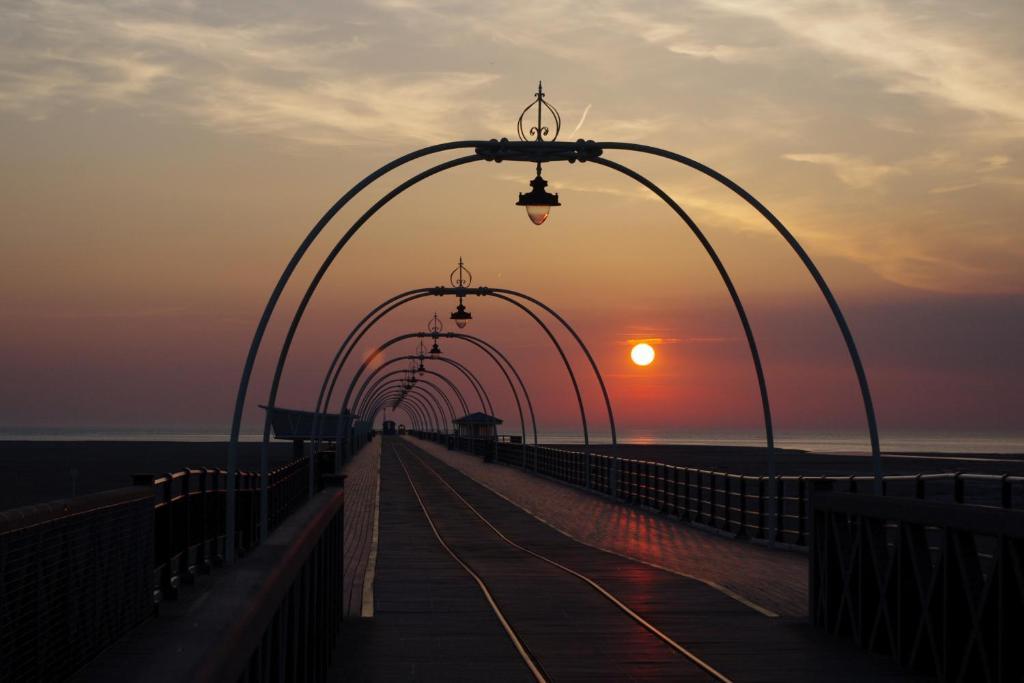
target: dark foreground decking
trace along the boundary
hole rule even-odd
[[[904,680],[906,675],[884,660],[877,659],[813,631],[803,618],[769,618],[708,585],[575,542],[406,440],[386,439],[382,451],[379,542],[372,619],[349,619],[345,624],[335,674],[349,680],[532,680],[531,672],[476,581],[439,542],[423,509],[427,510],[441,538],[486,585],[497,606],[533,660],[550,680],[714,680],[695,660],[700,660],[729,680],[790,681]],[[589,578],[664,634],[663,638],[644,627],[583,580],[505,541],[470,509],[469,504],[510,541]]]

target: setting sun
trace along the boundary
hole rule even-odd
[[[652,363],[655,356],[655,352],[652,346],[646,343],[639,343],[632,347],[630,354],[631,359],[637,366],[646,366]]]

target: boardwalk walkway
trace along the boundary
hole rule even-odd
[[[568,536],[583,543],[703,581],[737,597],[767,614],[800,617],[807,615],[807,554],[801,551],[773,550],[761,545],[741,542],[680,523],[656,512],[622,504],[587,491],[515,468],[485,463],[480,458],[429,442],[409,439],[413,443],[467,476]]]
[[[903,675],[891,666],[813,632],[802,619],[770,618],[707,584],[578,543],[426,452],[418,443],[384,438],[381,460],[380,541],[374,586],[374,618],[346,622],[335,673],[351,680],[532,680],[531,667],[550,680],[715,680],[711,668],[720,672],[718,680],[813,681],[903,680]]]
[[[362,616],[364,582],[374,542],[373,536],[377,506],[381,440],[376,438],[365,445],[341,470],[346,476],[346,498],[344,518],[344,574],[343,597],[345,619]]]

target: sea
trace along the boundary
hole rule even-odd
[[[227,440],[228,432],[215,428],[158,428],[144,429],[94,428],[0,428],[0,440],[63,441],[135,441],[218,442]],[[987,433],[883,432],[881,436],[882,451],[892,453],[912,452],[1000,454],[1024,454],[1024,434]],[[618,435],[618,443],[649,445],[696,444],[747,446],[764,446],[764,434],[751,431],[719,431],[623,430]],[[861,454],[871,452],[867,432],[794,431],[776,436],[776,446],[823,453]],[[539,442],[550,444],[582,444],[582,435],[577,431],[551,430],[537,434]],[[610,433],[593,432],[590,439],[592,444],[611,443]],[[239,437],[244,441],[260,441],[263,432],[247,431]]]

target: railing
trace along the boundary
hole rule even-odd
[[[206,573],[223,562],[225,539],[226,469],[188,468],[177,472],[160,475],[134,475],[136,485],[152,487],[154,495],[154,603],[175,598],[182,584],[193,583],[197,575]],[[268,531],[274,529],[292,512],[306,501],[308,496],[308,459],[302,457],[269,472],[268,501]],[[237,524],[236,547],[240,557],[257,546],[261,535],[259,516],[260,478],[258,472],[239,471],[237,476],[236,515]],[[318,462],[318,473],[322,474],[329,465],[328,456],[322,456]]]
[[[135,487],[87,495],[72,499],[0,512],[0,680],[7,682],[61,680],[152,613],[153,493],[147,488]]]
[[[208,628],[209,647],[204,656],[182,679],[202,682],[241,681],[252,683],[263,681],[323,681],[341,628],[343,608],[342,585],[344,492],[340,487],[344,477],[328,477],[328,488],[313,499],[308,509],[292,518],[272,535],[266,544],[251,554],[252,569],[247,574],[247,590],[215,597],[206,608],[211,617]]]
[[[892,657],[902,665],[946,681],[1019,681],[1024,679],[1024,650],[1019,636],[1024,630],[1024,511],[906,499],[820,493],[813,497],[813,540],[810,558],[810,602],[812,623],[831,634],[853,640],[864,649]]]
[[[685,521],[738,536],[806,548],[809,540],[809,498],[814,488],[848,492],[872,492],[872,476],[777,476],[773,487],[767,476],[746,475],[561,449],[497,442],[492,439],[469,439],[446,435],[448,447],[486,457],[492,452],[497,462],[530,470],[551,478],[675,516]],[[884,495],[1011,508],[1024,506],[1024,477],[961,473],[886,476],[883,483]],[[774,526],[769,516],[773,501],[775,510]]]
[[[191,468],[162,475],[134,475],[135,487],[0,512],[0,680],[56,680],[67,676],[149,615],[162,600],[176,598],[180,587],[224,561],[226,470]],[[269,476],[269,525],[271,531],[308,500],[308,460],[304,458],[274,469]],[[242,471],[238,476],[238,546],[240,554],[252,552],[259,543],[259,473]],[[330,459],[322,459],[316,464],[320,473],[327,471]]]

